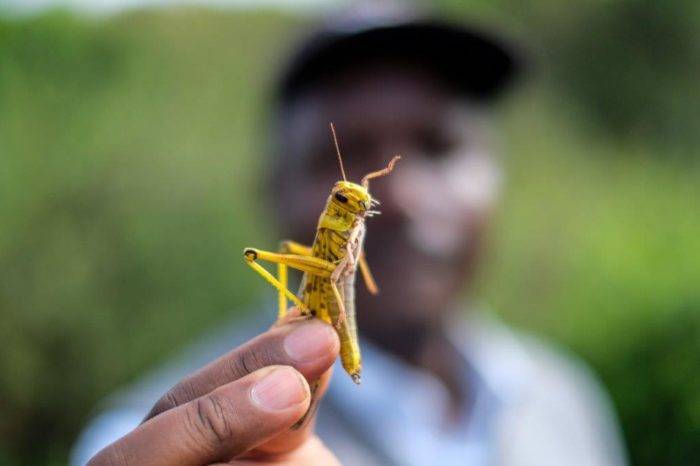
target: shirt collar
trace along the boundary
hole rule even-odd
[[[497,398],[503,404],[517,403],[522,399],[531,380],[533,371],[533,364],[516,335],[492,314],[476,309],[472,309],[467,312],[460,310],[453,312],[445,321],[446,335],[459,351],[473,372]]]
[[[488,464],[487,458],[493,457],[493,427],[505,404],[517,401],[528,370],[527,365],[514,335],[495,319],[481,312],[457,309],[450,318],[445,320],[446,333],[460,356],[457,366],[470,398],[459,423],[446,430],[444,423],[444,410],[449,408],[449,395],[444,385],[427,371],[416,368],[367,341],[361,341],[363,356],[363,384],[356,387],[338,363],[326,401],[339,413],[346,424],[366,442],[398,464],[411,465],[434,464],[449,464],[459,458],[471,464]],[[440,459],[424,457],[426,452],[442,451]]]
[[[494,316],[478,309],[455,309],[443,323],[447,337],[457,350],[462,359],[456,366],[462,374],[462,378],[467,387],[467,393],[492,396],[501,404],[519,403],[530,384],[533,371],[532,363],[523,348],[516,335]],[[440,409],[447,405],[448,392],[439,380],[424,370],[416,368],[365,340],[360,340],[363,356],[363,383],[359,389],[365,398],[380,400],[387,387],[399,383],[401,390],[390,390],[396,396],[423,399],[420,405],[426,407],[426,413],[440,413]],[[342,392],[342,396],[357,397],[357,390],[338,363],[331,388],[332,392]]]

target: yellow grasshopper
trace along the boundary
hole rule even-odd
[[[365,219],[380,212],[371,209],[380,203],[369,194],[369,180],[391,173],[400,156],[395,156],[384,169],[369,173],[358,184],[347,181],[335,129],[332,122],[330,126],[343,180],[335,183],[319,220],[313,245],[309,247],[293,241],[282,241],[279,252],[272,252],[251,248],[245,248],[244,255],[247,264],[279,291],[279,318],[285,317],[288,299],[295,304],[303,315],[315,316],[334,326],[339,336],[341,346],[340,355],[343,367],[357,385],[361,380],[361,356],[358,342],[355,312],[355,277],[358,265],[368,290],[375,295],[378,289],[369,269],[363,251],[363,243],[365,232]],[[291,293],[287,286],[287,267],[302,271],[303,275],[298,295]],[[277,278],[259,264],[258,260],[279,264]]]

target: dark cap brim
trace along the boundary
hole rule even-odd
[[[502,92],[519,75],[522,59],[512,46],[486,33],[466,26],[434,20],[414,20],[409,22],[370,27],[359,30],[322,30],[308,39],[292,59],[278,84],[278,102],[289,102],[314,83],[351,65],[379,58],[405,59],[424,64],[448,82],[458,92],[477,100],[490,100]]]

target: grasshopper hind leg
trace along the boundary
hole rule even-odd
[[[252,248],[246,248],[244,251],[245,262],[257,273],[275,288],[277,289],[280,294],[279,304],[280,306],[279,313],[282,318],[286,313],[286,299],[290,300],[301,309],[305,308],[304,304],[299,300],[297,296],[287,289],[286,278],[286,264],[278,264],[281,266],[279,272],[283,270],[281,281],[276,278],[257,262],[258,256],[258,251]],[[281,309],[283,305],[285,309]]]
[[[251,248],[244,248],[244,256],[246,263],[276,289],[279,294],[279,311],[280,317],[284,317],[286,311],[287,299],[292,301],[303,312],[309,312],[308,306],[303,303],[299,298],[287,288],[287,271],[289,267],[303,272],[308,275],[313,275],[328,278],[336,268],[335,264],[319,258],[303,254],[277,253]],[[277,278],[259,264],[259,260],[278,264],[278,270],[279,278]],[[298,252],[307,253],[308,247],[289,241],[283,243],[283,247],[294,249]]]

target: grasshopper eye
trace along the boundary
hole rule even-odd
[[[348,198],[345,196],[339,193],[336,193],[335,195],[335,199],[340,202],[342,203],[346,203],[348,202]]]

